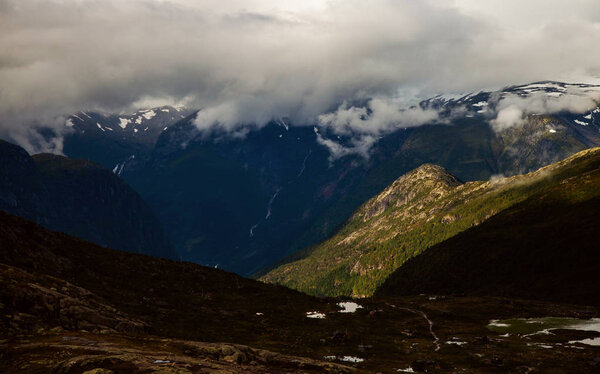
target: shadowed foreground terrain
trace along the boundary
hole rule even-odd
[[[0,371],[13,373],[80,373],[99,368],[120,372],[150,373],[155,372],[390,372],[411,367],[416,372],[502,373],[507,372],[589,372],[599,368],[600,349],[571,341],[594,337],[600,334],[567,330],[549,335],[505,335],[491,331],[486,326],[491,319],[554,316],[588,318],[600,315],[598,308],[496,298],[439,297],[426,295],[400,298],[363,299],[356,302],[362,306],[353,313],[341,313],[336,299],[313,298],[285,288],[249,280],[220,270],[101,248],[81,240],[47,230],[23,219],[0,212]],[[307,318],[307,312],[321,312],[324,318]]]

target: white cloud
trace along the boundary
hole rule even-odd
[[[419,106],[403,107],[400,99],[394,99],[378,97],[369,100],[365,106],[350,106],[345,102],[334,111],[318,116],[318,124],[333,135],[342,136],[349,139],[349,145],[344,146],[334,140],[325,138],[318,133],[318,142],[327,147],[331,154],[330,161],[355,153],[368,158],[370,149],[380,136],[398,129],[419,126],[423,124],[437,121],[439,117],[437,110],[423,109]]]
[[[537,92],[531,93],[525,97],[517,95],[507,95],[502,98],[496,98],[496,118],[491,121],[493,128],[497,131],[501,131],[510,127],[522,125],[529,114],[554,114],[563,111],[567,111],[581,114],[590,111],[598,106],[600,102],[600,87],[597,89],[582,89],[574,87],[570,87],[558,96],[542,92]]]
[[[239,122],[260,124],[272,118],[289,117],[296,124],[308,124],[322,114],[334,111],[344,102],[363,102],[371,98],[396,97],[399,90],[425,97],[440,93],[465,92],[548,79],[567,80],[592,80],[600,74],[600,26],[600,3],[596,0],[527,0],[456,1],[406,0],[339,1],[243,0],[129,0],[0,0],[0,136],[28,132],[19,128],[34,122],[60,125],[59,118],[66,113],[87,110],[119,111],[140,103],[185,103],[203,110],[198,123],[203,127],[208,121],[233,129]],[[343,126],[367,125],[380,129],[387,116],[394,122],[397,112],[382,109],[381,114],[365,123],[352,120]]]
[[[525,117],[524,109],[516,105],[510,105],[507,107],[499,110],[496,119],[492,121],[493,128],[497,131],[501,131],[511,127],[518,126],[522,125],[525,121]]]
[[[378,97],[369,100],[366,106],[357,107],[351,106],[344,102],[336,111],[320,115],[317,120],[321,126],[332,128],[335,134],[347,134],[355,132],[376,135],[400,128],[419,126],[425,123],[434,121],[438,118],[438,114],[436,110],[423,109],[417,106],[413,106],[408,108],[403,108],[400,103],[392,99]]]

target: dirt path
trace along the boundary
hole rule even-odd
[[[399,307],[392,304],[386,304],[393,308],[401,310],[405,310],[415,314],[419,315],[425,319],[427,321],[429,325],[429,329],[430,333],[434,340],[434,344],[436,347],[435,351],[438,351],[440,348],[440,340],[438,336],[434,333],[433,327],[434,323],[430,320],[426,313],[420,310],[413,309],[404,307]]]

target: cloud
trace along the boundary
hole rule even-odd
[[[491,123],[494,130],[498,131],[502,131],[511,127],[523,125],[525,121],[525,116],[524,109],[516,105],[511,105],[507,107],[499,110],[496,118]]]
[[[596,108],[600,102],[600,86],[593,89],[584,89],[576,87],[567,87],[562,93],[558,92],[550,94],[543,92],[535,92],[531,93],[526,96],[522,96],[515,94],[508,94],[500,98],[492,98],[491,101],[495,108],[495,118],[490,122],[495,131],[501,131],[514,126],[519,126],[525,123],[526,116],[532,114],[555,114],[565,111],[582,114]]]
[[[354,132],[376,135],[400,128],[419,126],[425,123],[432,122],[438,119],[438,112],[430,109],[424,109],[418,106],[412,106],[408,108],[402,108],[401,104],[395,100],[387,98],[374,98],[368,101],[367,105],[361,107],[353,106],[349,107],[345,101],[336,111],[324,114],[318,116],[318,121],[321,126],[331,128],[334,133],[347,135]]]
[[[368,159],[370,149],[379,137],[398,129],[419,126],[426,123],[431,123],[439,120],[439,113],[435,110],[422,108],[418,106],[403,108],[401,100],[381,97],[371,99],[363,106],[351,106],[345,102],[334,111],[319,115],[317,119],[318,125],[329,133],[336,136],[343,136],[349,139],[345,146],[334,140],[326,138],[319,134],[317,140],[329,149],[331,156],[330,161],[355,153]]]
[[[596,0],[530,0],[525,4],[518,0],[491,1],[379,0],[366,1],[312,0],[301,1],[283,0],[162,0],[0,0],[0,136],[18,136],[24,143],[34,124],[46,124],[60,132],[63,115],[83,110],[121,111],[146,103],[184,103],[201,110],[197,123],[200,127],[217,125],[225,129],[235,129],[242,123],[263,124],[273,118],[288,117],[297,125],[313,124],[323,114],[335,112],[345,128],[368,125],[378,129],[389,126],[381,123],[388,115],[394,123],[396,111],[384,112],[364,122],[344,122],[340,106],[344,103],[366,102],[372,98],[424,98],[439,93],[456,93],[549,79],[573,81],[596,79],[600,74],[600,49],[591,47],[600,44],[600,3]]]

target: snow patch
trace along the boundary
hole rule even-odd
[[[99,124],[101,123],[96,123],[97,127],[104,132],[105,132],[105,129]]]
[[[322,313],[316,311],[312,311],[314,312],[306,312],[306,316],[307,318],[318,319],[325,319],[325,315],[326,314]]]
[[[280,120],[276,121],[280,126],[282,126],[287,130],[285,131],[289,131],[289,127],[285,122],[283,119],[278,119]]]
[[[121,163],[117,163],[115,167],[112,169],[113,173],[119,176],[120,176],[123,170],[125,163],[125,162]]]
[[[66,120],[65,125],[67,127],[73,127],[74,125],[74,124],[70,118]]]
[[[365,359],[354,356],[344,356],[340,358],[338,358],[338,359],[345,362],[360,363],[365,361],[363,360]]]
[[[549,129],[549,132],[551,133],[555,133],[558,132],[554,129]]]
[[[511,325],[504,323],[500,323],[499,320],[491,320],[489,324],[489,326],[498,327],[508,327]]]
[[[578,120],[574,120],[574,122],[582,126],[587,126],[588,124],[589,123]]]
[[[119,126],[123,129],[125,129],[128,124],[132,122],[131,121],[130,119],[120,118],[119,119]]]
[[[335,356],[331,355],[333,356],[324,356],[325,361],[326,360],[333,361],[337,360],[346,362],[359,363],[364,362],[364,360],[365,359],[354,356]]]
[[[148,120],[152,119],[156,114],[157,113],[153,110],[152,110],[145,112],[145,113],[141,115]]]
[[[415,373],[415,371],[411,368],[413,367],[409,367],[405,369],[397,369],[397,372],[411,373]]]
[[[524,86],[518,87],[519,89],[536,90],[551,88],[561,91],[566,91],[566,89],[558,84],[554,83],[533,83],[535,84],[531,84]]]
[[[343,313],[353,313],[360,309],[364,308],[360,305],[354,302],[340,302],[336,304],[343,309],[338,312]]]
[[[467,344],[467,342],[461,341],[447,341],[446,344],[451,345],[456,345],[461,346]]]

